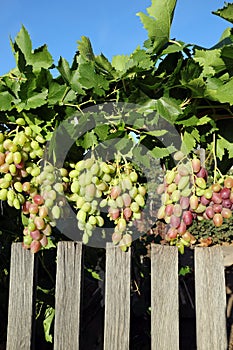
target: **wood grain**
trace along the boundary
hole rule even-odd
[[[195,289],[196,311],[197,346],[197,350],[227,350],[226,318],[226,294],[225,287],[224,268],[223,253],[221,247],[213,247],[209,248],[195,248]]]
[[[9,294],[8,324],[7,335],[7,350],[29,350],[32,348],[33,328],[33,318],[34,310],[33,312],[34,300],[34,283],[36,274],[35,271],[35,255],[29,251],[22,248],[22,243],[13,243],[11,249],[10,281]]]
[[[179,315],[178,282],[178,251],[176,247],[162,246],[153,244],[151,248],[151,350],[166,350],[170,349],[175,350],[179,350]]]
[[[57,256],[57,267],[56,288],[55,297],[56,295],[55,308],[54,342],[54,349],[59,350],[69,349],[70,350],[79,350],[79,338],[80,316],[80,299],[81,281],[82,259],[82,242],[59,242]]]
[[[104,336],[104,350],[129,350],[130,319],[130,263],[131,249],[127,252],[122,252],[119,247],[115,247],[111,244],[107,242],[106,253],[106,267],[105,290],[105,313]]]

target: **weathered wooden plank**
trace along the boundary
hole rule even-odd
[[[166,350],[170,349],[175,350],[179,350],[179,312],[178,283],[178,251],[176,247],[156,245],[153,244],[151,248],[151,350]]]
[[[106,266],[105,289],[105,313],[104,336],[104,350],[129,350],[130,319],[130,266],[131,250],[126,252],[122,252],[119,247],[115,247],[111,244],[107,242],[106,253]]]
[[[196,311],[197,348],[199,350],[227,350],[226,316],[226,294],[225,287],[224,266],[223,253],[221,247],[204,248],[195,248],[195,289]]]
[[[10,281],[9,292],[8,326],[7,333],[7,350],[30,350],[32,346],[33,326],[34,287],[35,273],[35,255],[29,251],[22,248],[22,243],[13,243],[11,249]]]
[[[80,315],[81,272],[82,266],[82,242],[59,242],[57,256],[57,266],[56,289],[55,294],[56,298],[55,303],[55,314],[54,337],[54,349],[59,350],[69,349],[70,350],[79,350],[79,337]]]

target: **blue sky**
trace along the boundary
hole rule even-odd
[[[65,57],[70,63],[77,47],[77,42],[83,34],[91,39],[95,54],[102,52],[111,60],[112,56],[119,54],[130,54],[138,45],[142,46],[147,37],[147,33],[144,29],[136,12],[145,12],[151,0],[119,0],[115,1],[103,0],[88,0],[84,1],[72,0],[61,1],[47,0],[34,1],[24,0],[1,0],[0,9],[1,16],[0,25],[0,76],[15,66],[14,59],[10,45],[9,37],[14,38],[23,23],[32,39],[34,49],[46,43],[56,65],[60,56]],[[223,31],[231,24],[212,14],[210,12],[224,6],[224,1],[218,0],[178,0],[171,32],[171,38],[197,44],[206,47],[211,47],[217,42]]]

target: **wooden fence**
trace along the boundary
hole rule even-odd
[[[196,319],[196,342],[198,350],[227,350],[226,313],[226,295],[222,247],[212,247],[210,248],[195,248],[194,258],[195,266],[195,297]],[[151,350],[179,350],[179,309],[178,252],[176,247],[152,245],[151,254]],[[82,244],[78,242],[62,242],[58,243],[57,260],[56,291],[54,337],[54,350],[79,350],[80,308],[80,296],[82,271]],[[106,249],[105,302],[104,335],[104,350],[130,350],[130,287],[131,251],[124,252],[108,243]],[[21,244],[13,243],[12,248],[10,275],[9,306],[8,317],[7,350],[26,350],[33,349],[33,340],[34,296],[36,283],[35,276],[35,256],[28,251],[22,249]]]

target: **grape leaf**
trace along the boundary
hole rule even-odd
[[[95,57],[93,51],[91,43],[89,38],[85,36],[82,36],[80,41],[78,41],[78,49],[81,55],[88,61],[90,60],[93,61]]]
[[[225,64],[221,57],[221,51],[220,49],[208,50],[200,50],[196,49],[195,51],[194,60],[199,63],[202,68],[203,66],[203,70],[202,75],[213,75],[225,69]]]
[[[28,32],[24,26],[22,26],[21,29],[17,35],[15,39],[15,42],[23,54],[26,60],[26,61],[30,59],[32,54],[32,43]]]
[[[137,14],[140,18],[144,26],[148,33],[149,37],[153,52],[157,52],[169,41],[170,35],[170,29],[176,4],[176,0],[152,0],[152,5],[147,8],[148,15],[141,12]]]
[[[220,135],[219,134],[217,139],[216,146],[216,152],[217,156],[221,161],[224,154],[225,154],[225,150],[227,150],[229,155],[229,158],[232,158],[233,156],[233,150],[232,143],[228,141]]]
[[[233,3],[225,3],[225,6],[222,8],[212,12],[214,14],[221,17],[222,18],[232,23],[233,23]]]
[[[157,111],[162,118],[173,124],[177,118],[182,112],[182,110],[180,106],[179,105],[177,100],[165,97],[161,97],[156,101]]]

